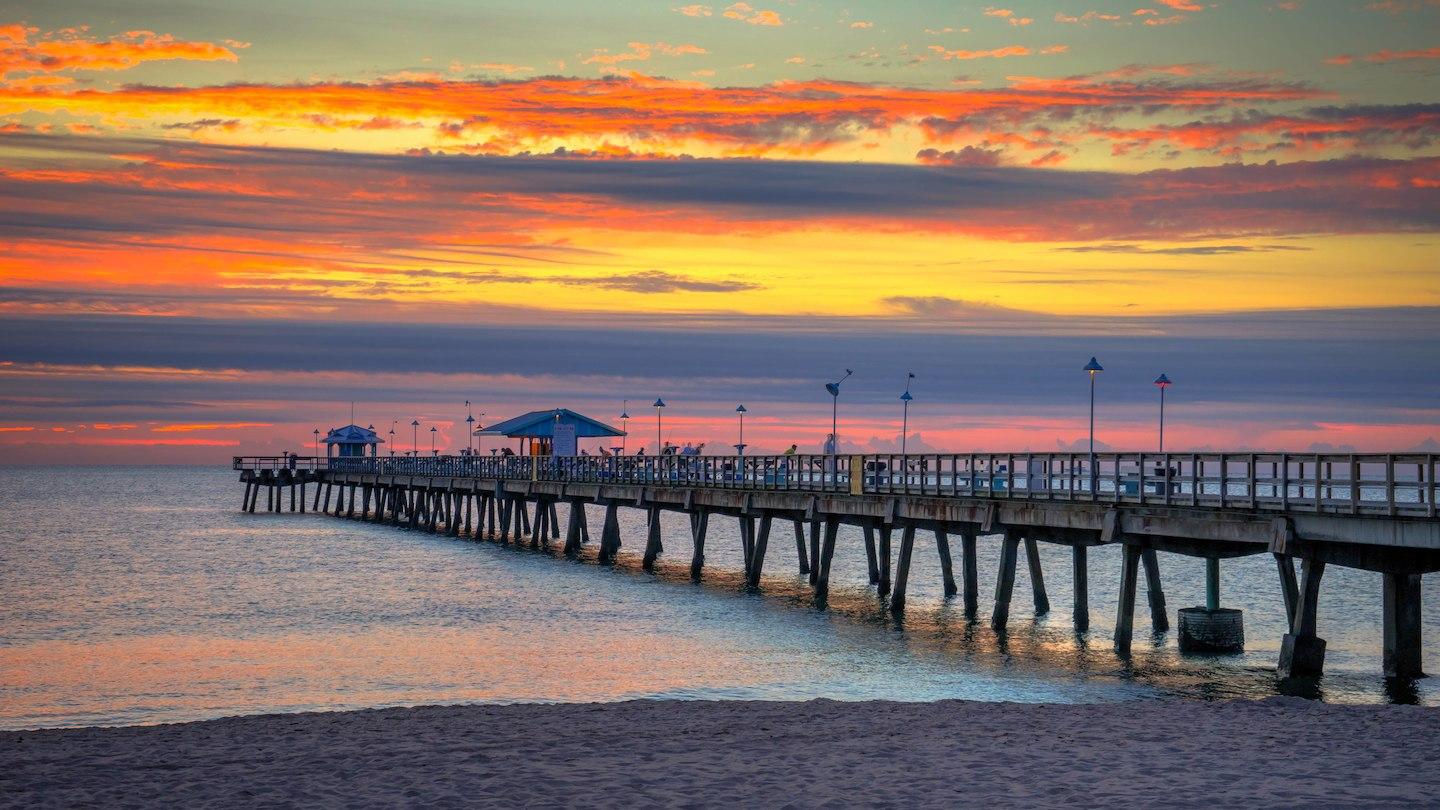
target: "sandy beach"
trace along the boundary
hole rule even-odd
[[[1333,706],[1287,697],[1255,702],[1162,701],[1073,706],[949,701],[922,703],[812,701],[803,703],[642,701],[614,704],[429,707],[235,718],[162,726],[9,732],[0,735],[0,805],[11,807],[102,805],[509,806],[1016,806],[1401,806],[1432,802],[1440,782],[1432,764],[1440,757],[1440,710],[1395,706]]]

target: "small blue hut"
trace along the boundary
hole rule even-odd
[[[522,454],[535,455],[578,455],[577,441],[581,439],[619,437],[625,433],[601,422],[566,408],[533,411],[493,424],[489,427],[475,431],[476,436],[497,436],[522,440]]]
[[[374,457],[377,455],[378,445],[384,442],[378,436],[373,426],[366,428],[351,424],[338,428],[332,428],[324,440],[327,447],[327,457],[352,458]]]

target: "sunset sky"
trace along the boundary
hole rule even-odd
[[[1168,373],[1167,449],[1440,450],[1440,0],[1162,0],[1070,3],[820,2],[699,3],[70,0],[0,5],[0,446],[10,462],[220,462],[233,455],[310,449],[313,430],[347,423],[352,399],[361,425],[434,424],[440,449],[465,447],[465,399],[483,424],[533,409],[566,406],[614,423],[628,399],[633,447],[655,445],[654,398],[664,396],[667,440],[734,444],[736,403],[745,403],[751,450],[816,449],[830,428],[826,383],[854,368],[840,400],[845,449],[884,451],[898,446],[906,372],[915,372],[912,450],[1061,450],[1083,445],[1088,404],[1084,362],[1100,357],[1098,433],[1102,447],[1154,450],[1158,373]]]

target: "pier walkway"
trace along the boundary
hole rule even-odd
[[[1207,559],[1207,609],[1181,614],[1181,640],[1234,646],[1244,639],[1238,612],[1219,607],[1219,560],[1262,553],[1273,554],[1289,620],[1277,669],[1282,677],[1312,677],[1322,671],[1325,643],[1318,635],[1317,610],[1321,578],[1328,564],[1383,573],[1384,672],[1392,678],[1420,677],[1421,671],[1420,575],[1440,569],[1440,522],[1435,508],[1440,457],[1433,454],[1135,453],[1009,453],[971,454],[603,457],[453,456],[366,458],[235,457],[234,465],[246,487],[242,508],[255,512],[262,488],[272,511],[305,509],[308,485],[316,485],[310,509],[372,521],[538,546],[561,539],[558,505],[568,506],[563,550],[575,555],[590,538],[584,505],[604,508],[598,559],[610,563],[622,543],[615,513],[622,507],[647,511],[646,569],[664,549],[659,512],[683,512],[689,515],[692,577],[702,577],[707,528],[712,515],[738,519],[747,582],[758,587],[775,523],[792,524],[800,571],[824,601],[839,525],[862,528],[871,582],[895,611],[903,611],[911,560],[919,531],[933,535],[948,596],[961,596],[968,617],[979,613],[975,546],[980,537],[999,537],[1001,556],[990,620],[997,633],[1006,626],[1022,546],[1038,613],[1049,610],[1037,542],[1071,546],[1075,586],[1074,621],[1078,633],[1089,629],[1087,548],[1103,544],[1123,545],[1115,647],[1124,656],[1130,652],[1138,577],[1145,570],[1153,627],[1169,628],[1157,551]],[[955,579],[950,537],[961,543],[960,582]]]

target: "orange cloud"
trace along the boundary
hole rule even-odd
[[[655,54],[666,56],[698,55],[707,53],[706,49],[692,44],[671,45],[664,42],[649,44],[641,42],[627,42],[628,51],[610,54],[607,49],[597,49],[593,55],[582,62],[586,64],[614,65],[625,61],[647,61]]]
[[[103,40],[84,37],[82,31],[71,29],[32,36],[40,33],[38,28],[17,24],[0,27],[0,79],[14,73],[43,73],[80,70],[126,70],[144,62],[169,60],[238,61],[233,47],[246,47],[247,43],[229,41],[227,46],[208,42],[178,40],[171,35],[140,30],[126,32],[117,37]]]
[[[745,22],[753,25],[764,26],[783,26],[783,20],[779,14],[772,10],[758,10],[745,2],[736,2],[725,9],[722,15],[726,18]]]
[[[1357,57],[1350,54],[1344,54],[1328,58],[1324,60],[1327,64],[1340,65],[1349,65],[1358,60],[1373,63],[1386,63],[1399,61],[1440,59],[1440,47],[1433,48],[1397,51],[1383,50]]]
[[[932,45],[928,48],[944,60],[969,60],[983,58],[1000,58],[1031,55],[1032,51],[1028,47],[1017,45],[1008,46],[987,50],[949,50],[937,45]]]
[[[152,428],[153,432],[186,432],[220,430],[230,430],[273,427],[273,423],[249,422],[233,422],[231,423],[185,423],[161,425]]]

